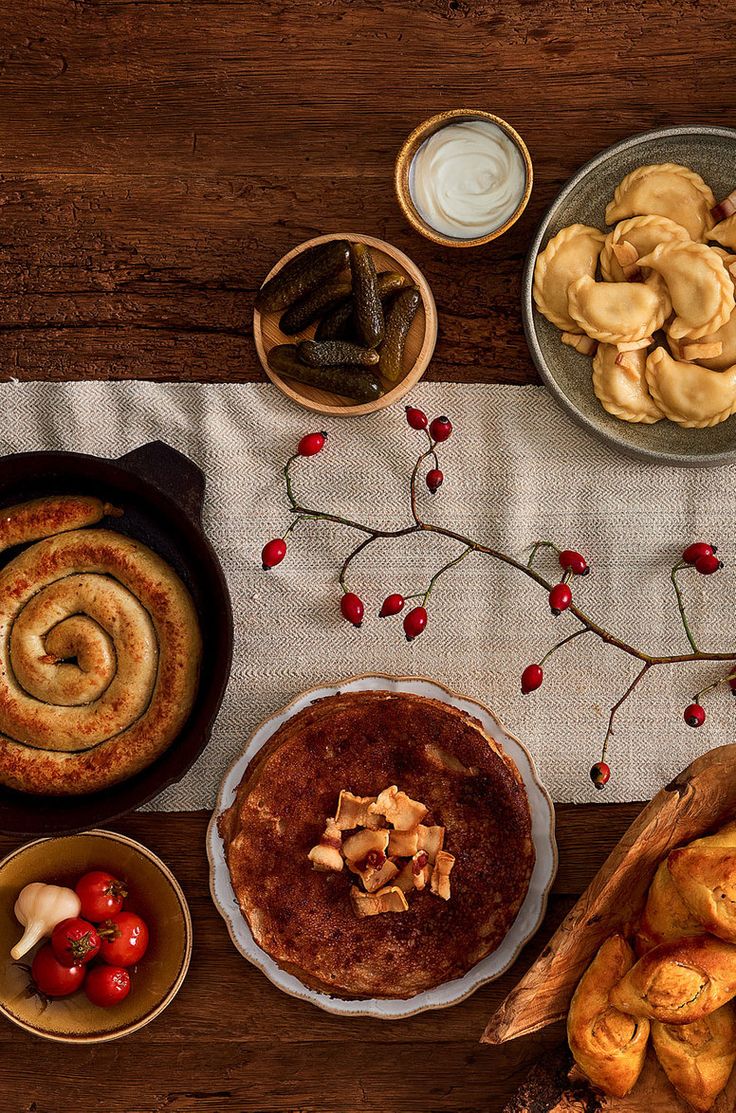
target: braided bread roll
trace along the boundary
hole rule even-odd
[[[652,1040],[657,1057],[671,1083],[698,1113],[707,1113],[727,1083],[736,1062],[736,1011],[733,1004],[727,1004],[703,1019],[687,1025],[666,1025],[653,1021],[651,1027]]]
[[[142,543],[105,529],[79,529],[73,527],[97,521],[112,508],[94,499],[48,499],[4,511],[0,523],[0,547],[19,543],[44,531],[51,535],[27,548],[0,571],[0,783],[22,791],[54,795],[87,793],[115,784],[150,764],[176,737],[189,714],[196,693],[201,653],[201,639],[195,609],[189,593],[173,569]]]
[[[670,876],[679,898],[685,905],[694,919],[702,925],[701,930],[709,932],[728,942],[736,943],[736,825],[730,824],[714,835],[701,839],[670,853],[667,864]]]
[[[614,1097],[624,1097],[633,1088],[644,1066],[650,1027],[648,1020],[637,1018],[611,1006],[608,992],[631,968],[635,961],[633,951],[622,936],[614,935],[605,941],[579,983],[571,1002],[567,1023],[568,1042],[575,1061],[595,1086]]]
[[[658,946],[647,952],[611,991],[610,1000],[616,1008],[666,1024],[689,1024],[703,1019],[736,996],[736,947],[710,936],[702,935]]]
[[[637,954],[642,955],[656,946],[703,933],[703,929],[684,902],[670,874],[667,859],[659,865],[649,891],[636,936],[636,946]]]

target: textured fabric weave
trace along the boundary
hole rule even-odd
[[[338,526],[306,522],[292,536],[286,561],[266,577],[259,568],[262,542],[282,532],[289,520],[280,469],[301,433],[322,427],[330,432],[329,450],[296,468],[295,487],[306,504],[392,528],[408,523],[406,480],[422,438],[406,426],[401,405],[364,419],[324,419],[300,410],[268,386],[126,383],[1,384],[0,405],[7,416],[0,442],[3,452],[64,448],[114,457],[152,439],[164,439],[194,459],[207,474],[206,526],[227,574],[234,602],[236,638],[232,680],[211,742],[194,769],[151,806],[173,810],[210,807],[225,770],[256,724],[304,689],[369,671],[426,675],[487,703],[530,749],[556,801],[621,801],[646,799],[700,752],[733,739],[736,701],[722,690],[707,700],[708,721],[699,731],[685,726],[681,711],[697,689],[724,671],[715,665],[654,669],[621,714],[609,756],[614,778],[604,794],[594,793],[587,768],[597,758],[609,708],[636,673],[636,662],[586,633],[547,663],[543,688],[523,698],[519,686],[520,671],[576,626],[570,617],[551,618],[543,591],[519,574],[481,555],[472,555],[437,584],[426,633],[408,646],[398,619],[377,620],[379,601],[391,590],[418,591],[439,564],[459,551],[456,545],[428,535],[373,545],[354,563],[351,583],[367,603],[364,629],[354,630],[338,617],[337,567],[359,537]],[[541,388],[421,384],[411,401],[452,418],[457,431],[441,452],[446,483],[436,497],[422,497],[426,516],[518,555],[538,537],[582,550],[594,572],[574,586],[578,602],[607,627],[642,649],[687,652],[668,577],[670,566],[683,543],[700,537],[719,540],[723,559],[736,566],[734,499],[736,467],[704,472],[662,468],[630,461],[578,430]],[[684,587],[703,648],[735,648],[734,574],[729,567],[714,578],[690,576]]]

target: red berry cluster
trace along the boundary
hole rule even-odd
[[[434,573],[425,590],[405,595],[395,590],[386,596],[379,610],[380,618],[402,615],[405,635],[410,642],[424,632],[428,623],[427,604],[437,579],[470,554],[484,554],[528,576],[546,592],[551,613],[557,617],[567,610],[575,620],[573,631],[551,648],[539,661],[525,666],[521,676],[521,689],[524,696],[540,688],[544,681],[544,666],[549,657],[570,640],[589,633],[636,660],[641,670],[611,708],[601,758],[589,771],[595,788],[603,788],[613,775],[606,758],[616,713],[653,666],[723,661],[730,663],[731,672],[699,692],[684,711],[685,722],[696,729],[706,721],[702,697],[714,687],[728,683],[736,695],[736,652],[701,651],[690,627],[678,576],[694,572],[707,577],[723,567],[714,545],[701,541],[686,546],[670,574],[683,627],[692,652],[660,655],[645,652],[588,616],[577,599],[576,581],[590,573],[586,558],[575,549],[561,549],[549,540],[536,541],[526,562],[471,537],[426,519],[420,511],[417,486],[423,482],[433,496],[445,480],[439,465],[438,449],[453,433],[452,423],[445,415],[429,419],[425,412],[411,405],[405,409],[407,425],[427,438],[413,468],[409,485],[411,522],[392,530],[382,530],[326,510],[320,510],[298,502],[293,490],[290,468],[300,457],[310,457],[322,452],[327,434],[320,432],[304,436],[284,469],[287,496],[293,521],[283,535],[268,542],[261,553],[263,568],[270,569],[284,561],[289,533],[302,521],[329,521],[359,532],[360,541],[344,560],[338,576],[341,589],[340,610],[342,617],[356,628],[362,625],[366,608],[361,598],[345,583],[353,560],[372,542],[403,539],[412,534],[435,534],[456,542],[463,550]],[[553,551],[558,571],[552,582],[532,565],[537,553],[542,550]]]
[[[425,479],[426,485],[431,494],[435,494],[444,483],[444,475],[440,469],[436,451],[437,445],[448,440],[454,430],[450,419],[443,415],[430,420],[423,410],[410,406],[405,406],[406,421],[413,430],[427,433],[428,441],[427,456],[433,458],[434,466],[427,473]],[[407,641],[411,642],[425,630],[429,618],[425,606],[429,591],[406,597],[396,591],[385,598],[379,611],[379,618],[392,617],[402,612],[407,601],[421,597],[422,603],[410,609],[405,615],[403,621],[403,628]]]

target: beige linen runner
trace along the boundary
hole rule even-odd
[[[356,631],[339,617],[336,571],[357,537],[339,526],[306,522],[293,534],[285,563],[266,575],[259,566],[261,544],[282,532],[289,520],[281,477],[283,463],[301,434],[321,427],[329,432],[328,450],[295,468],[295,488],[307,503],[388,528],[407,523],[407,476],[423,440],[405,424],[402,405],[364,419],[327,419],[288,404],[270,385],[79,383],[0,384],[0,407],[6,418],[0,444],[3,452],[62,448],[116,457],[151,439],[164,439],[196,461],[207,475],[205,525],[223,564],[233,597],[236,631],[232,680],[210,744],[190,773],[151,806],[168,809],[210,808],[227,764],[241,751],[252,728],[302,690],[365,671],[427,675],[487,703],[531,751],[544,781],[558,802],[645,800],[700,752],[735,737],[736,701],[728,692],[715,692],[707,701],[708,721],[698,732],[684,725],[681,712],[696,690],[722,672],[714,664],[654,670],[622,711],[610,752],[613,779],[604,793],[594,793],[587,770],[598,755],[609,709],[636,672],[636,662],[586,633],[547,663],[543,688],[526,697],[520,696],[519,673],[577,625],[569,615],[551,618],[544,592],[517,573],[481,555],[471,556],[442,580],[431,600],[427,632],[409,646],[398,619],[377,619],[381,599],[392,590],[416,591],[458,547],[426,535],[373,545],[354,565],[351,585],[367,603],[364,627]],[[456,432],[441,452],[446,483],[435,497],[423,496],[425,515],[518,555],[538,537],[582,550],[592,567],[591,576],[575,584],[576,599],[590,614],[640,648],[665,652],[688,651],[669,584],[669,568],[684,543],[700,538],[717,542],[727,568],[712,578],[693,576],[683,584],[702,647],[727,650],[735,646],[736,525],[733,512],[736,466],[708,471],[670,469],[631,461],[579,430],[540,387],[422,384],[411,394],[412,403],[452,418]]]

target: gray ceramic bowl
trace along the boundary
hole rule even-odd
[[[560,332],[534,308],[532,293],[534,263],[550,238],[567,225],[578,222],[606,229],[604,210],[621,178],[640,165],[676,161],[700,172],[719,200],[736,187],[736,130],[718,127],[675,127],[646,133],[620,142],[588,162],[563,188],[541,223],[526,260],[522,288],[524,329],[533,360],[550,391],[576,421],[620,450],[644,460],[673,465],[696,467],[720,465],[736,460],[736,417],[710,429],[685,429],[665,419],[653,425],[625,423],[605,412],[593,393],[590,360],[560,342]]]

